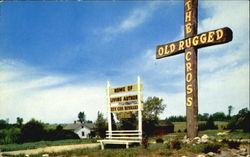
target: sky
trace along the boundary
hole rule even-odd
[[[79,112],[84,111],[88,120],[96,121],[98,110],[107,116],[106,86],[108,80],[112,87],[135,84],[139,75],[144,86],[143,92],[145,101],[149,96],[156,96],[163,99],[167,107],[160,116],[161,120],[173,115],[185,115],[185,82],[184,55],[182,54],[156,60],[156,46],[184,39],[184,1],[79,1],[57,2],[50,1],[30,2],[15,2],[0,2],[0,119],[7,119],[12,123],[16,122],[16,117],[22,117],[25,123],[33,118],[49,123],[70,123],[76,120]],[[220,0],[216,1],[208,0],[200,0],[198,10],[198,33],[204,32],[225,27],[231,28],[233,32],[233,40],[225,44],[198,49],[198,90],[199,114],[208,113],[223,112],[227,114],[229,105],[233,106],[232,114],[236,114],[240,109],[249,107],[249,0],[231,1]]]

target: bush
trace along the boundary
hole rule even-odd
[[[181,148],[181,144],[177,138],[176,140],[172,141],[171,144],[173,149],[177,149],[177,150]]]
[[[243,129],[244,132],[250,132],[250,124],[249,126],[250,120],[250,112],[247,108],[243,108],[245,109],[240,110],[237,115],[233,116],[229,122],[227,128],[228,129],[232,130],[232,131],[236,129]]]
[[[234,141],[228,141],[226,142],[230,149],[238,149],[240,145],[240,142]]]
[[[21,135],[20,142],[32,142],[44,140],[46,135],[46,130],[44,128],[45,125],[41,122],[34,119],[32,119],[24,125],[21,130]]]
[[[205,153],[214,152],[215,153],[219,153],[220,152],[219,148],[220,149],[222,145],[217,143],[207,143],[209,144],[205,144],[204,147],[203,151],[201,152]]]
[[[159,139],[156,139],[156,143],[163,143],[165,141],[161,138],[157,138]]]
[[[208,121],[204,124],[200,124],[198,125],[198,129],[199,131],[208,130],[214,130],[219,128],[217,127],[219,126],[215,125],[214,120],[212,116],[211,115],[208,119]]]
[[[20,137],[20,129],[18,128],[11,128],[7,129],[4,129],[0,130],[0,144],[6,144],[15,143],[19,141]]]
[[[146,136],[144,136],[142,140],[142,144],[145,149],[148,148],[149,143],[148,142],[148,137]]]

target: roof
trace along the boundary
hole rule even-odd
[[[73,124],[69,124],[65,127],[63,128],[66,130],[74,130],[80,127],[84,126],[90,129],[91,129],[95,126],[94,125],[93,123],[71,123]]]

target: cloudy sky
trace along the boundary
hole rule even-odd
[[[144,85],[144,100],[149,96],[156,96],[162,98],[167,106],[164,112],[160,117],[165,118],[172,115],[185,115],[185,90],[184,54],[156,60],[155,55],[156,46],[183,39],[183,18],[184,10],[183,1],[94,1],[72,2],[0,2],[0,119],[9,119],[11,123],[16,121],[16,117],[23,117],[25,122],[33,118],[49,123],[69,123],[76,119],[79,112],[84,111],[89,120],[96,120],[98,110],[106,115],[107,111],[106,96],[105,90],[107,81],[110,81],[111,87],[119,86],[136,83],[136,79],[139,75]],[[249,0],[229,1],[222,0],[215,1],[205,0],[199,2],[199,20],[198,33],[229,26],[233,31],[233,41],[227,44],[199,49],[198,68],[199,103],[199,113],[227,112],[228,105],[234,106],[233,115],[241,109],[249,106]]]

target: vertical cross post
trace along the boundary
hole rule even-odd
[[[202,33],[197,35],[198,17],[197,19],[198,9],[198,0],[184,0],[184,32],[185,38],[181,40],[174,42],[162,45],[158,45],[156,51],[156,59],[160,59],[162,58],[180,54],[184,52],[185,64],[185,82],[186,100],[186,104],[187,130],[187,136],[192,139],[198,135],[198,97],[197,62],[197,57],[198,48],[202,48],[204,47],[226,43],[232,41],[233,33],[231,29],[227,27]]]
[[[186,44],[188,48],[185,48],[185,81],[186,89],[185,87],[186,95],[186,106],[187,128],[187,136],[192,139],[198,135],[198,95],[197,64],[197,48],[196,48],[192,46],[191,48],[191,40],[185,40]],[[184,28],[185,38],[187,38],[192,37],[197,35],[197,22],[198,24],[197,14],[198,0],[185,0],[184,5],[185,9],[184,16],[184,24],[185,24]]]

